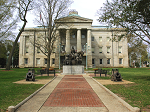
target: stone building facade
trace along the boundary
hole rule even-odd
[[[74,13],[70,13],[67,17],[61,18],[55,21],[56,24],[61,24],[57,30],[59,37],[55,42],[55,46],[52,54],[51,55],[50,63],[51,65],[49,66],[57,67],[62,66],[63,61],[65,58],[65,54],[70,53],[71,48],[74,47],[77,52],[82,51],[84,51],[83,61],[82,64],[85,65],[87,63],[87,67],[91,68],[94,67],[128,67],[128,50],[127,39],[122,37],[120,41],[119,36],[122,34],[126,34],[125,30],[120,28],[121,29],[110,28],[107,26],[92,26],[92,24],[93,20],[79,16],[77,12],[72,12]],[[34,28],[26,28],[22,34],[20,38],[19,60],[19,67],[46,67],[47,65],[47,57],[36,47],[34,47],[34,42],[40,38],[42,38],[39,36],[43,34],[47,31],[42,27],[38,27]],[[87,61],[86,60],[87,57]]]

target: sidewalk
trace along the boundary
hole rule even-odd
[[[132,111],[137,112],[139,111],[132,107],[130,105],[123,101],[118,97],[116,96],[104,87],[103,85],[99,84],[89,76],[85,75],[69,75],[63,76],[65,75],[59,75],[50,83],[35,95],[25,103],[16,110],[16,112],[134,112]]]

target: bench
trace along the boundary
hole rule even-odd
[[[42,77],[43,74],[48,74],[49,77],[49,74],[54,74],[55,77],[55,72],[54,68],[48,68],[50,69],[44,68],[43,67],[40,71]]]
[[[101,76],[101,74],[105,74],[105,78],[107,75],[107,70],[97,69],[92,69],[96,72],[94,72],[96,78],[96,74],[100,74],[100,78]]]

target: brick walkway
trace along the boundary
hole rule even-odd
[[[56,87],[44,104],[43,106],[54,107],[105,107],[104,105],[98,97],[91,87],[82,75],[67,75],[63,77],[63,78]]]
[[[102,85],[90,77],[86,75],[69,75],[63,76],[65,75],[59,75],[52,81],[47,84],[44,88],[29,99],[26,102],[26,99],[22,105],[18,104],[15,108],[19,105],[20,105],[15,112],[132,112],[141,112],[134,108],[125,102],[117,96],[116,96],[108,90]],[[113,106],[116,105],[118,106]]]

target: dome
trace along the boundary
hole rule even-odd
[[[68,16],[76,16],[81,17],[77,14],[79,13],[75,10],[72,10],[70,11]]]

